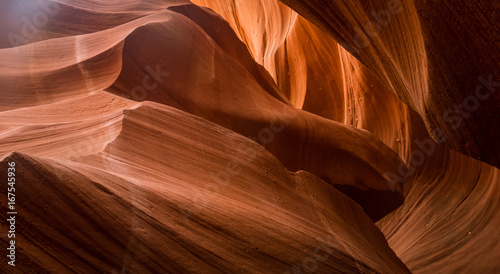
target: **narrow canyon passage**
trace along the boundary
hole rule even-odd
[[[64,0],[22,1],[7,0],[0,2],[0,154],[2,236],[0,242],[5,254],[0,269],[2,273],[434,273],[500,273],[500,213],[499,132],[500,46],[499,4],[464,0],[436,3],[420,0],[321,1],[317,0],[129,0],[120,2],[100,0]]]

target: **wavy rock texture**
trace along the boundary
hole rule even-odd
[[[345,110],[343,115],[319,114],[369,131],[399,154],[409,167],[409,173],[403,172],[398,175],[407,176],[404,189],[406,200],[402,207],[377,223],[387,237],[391,246],[413,272],[432,272],[437,270],[447,272],[498,272],[499,239],[494,231],[499,218],[495,212],[498,205],[498,169],[449,150],[431,140],[423,121],[413,110],[390,93],[395,92],[399,95],[405,89],[395,89],[384,83],[380,73],[386,73],[387,68],[377,70],[375,65],[371,66],[364,62],[375,73],[372,73],[346,50],[340,47],[340,60],[336,61],[333,66],[343,68],[341,73],[324,65],[320,66],[331,76],[336,76],[343,80],[343,89],[335,98],[344,98],[343,102]],[[322,31],[309,27],[308,34],[302,34],[302,44],[321,44],[323,40]],[[344,45],[356,55],[369,55],[372,47],[376,47],[378,39],[386,39],[382,32],[367,45],[353,52],[353,46]],[[325,10],[322,3],[317,3],[303,14],[321,27],[326,28],[319,17],[312,17],[314,9],[320,16]],[[315,87],[304,83],[302,93],[306,100],[315,100],[321,101],[326,95],[318,95]],[[314,53],[321,52],[323,57],[338,54],[334,44],[326,54],[317,48],[301,62],[305,63],[314,58]],[[388,30],[386,43],[410,34],[418,37],[419,31],[406,31],[404,35],[395,35]],[[408,44],[395,43],[398,55],[412,54],[403,50]],[[481,103],[484,111],[498,115],[498,110]],[[489,151],[496,152],[497,143],[494,138],[498,133],[494,130],[493,139]],[[337,22],[337,18],[329,17],[327,24],[339,23],[348,21]],[[354,26],[346,25],[334,27],[335,34],[340,29]],[[290,64],[293,56],[280,64]],[[378,52],[369,58],[381,58]],[[498,100],[491,98],[491,103],[498,105]],[[387,77],[397,77],[397,74],[387,74]],[[492,72],[498,72],[498,67],[493,67]],[[339,3],[329,2],[337,8]],[[307,2],[302,2],[297,5],[305,6]],[[491,58],[497,58],[498,54],[492,54]],[[420,86],[427,83],[418,80]],[[338,38],[340,42],[345,43],[343,39]],[[290,36],[296,31],[294,27]],[[423,60],[415,60],[417,64]],[[307,68],[308,72],[315,68]],[[290,44],[284,43],[283,48]],[[484,20],[490,17],[489,13]]]
[[[394,0],[388,1],[353,1],[282,0],[287,4],[330,34],[365,65],[392,91],[403,101],[419,113],[435,140],[443,142],[454,149],[498,167],[499,135],[499,102],[497,90],[500,85],[498,43],[500,36],[500,27],[497,23],[500,10],[498,3],[477,3],[471,0],[447,1],[438,4],[425,1]]]
[[[359,126],[371,131],[386,144],[398,152],[409,168],[404,186],[405,202],[403,206],[377,223],[386,236],[391,246],[400,257],[413,272],[424,273],[437,271],[449,273],[464,273],[475,272],[496,273],[499,268],[497,257],[500,252],[500,241],[495,230],[499,223],[500,217],[497,213],[500,180],[498,169],[487,164],[450,150],[432,141],[421,118],[412,110],[400,102],[359,62],[353,73],[349,76],[350,81],[357,83],[348,92],[356,105],[354,118],[363,121]],[[344,51],[345,58],[355,64],[353,57]]]
[[[283,1],[299,13],[275,0],[157,1],[69,1],[45,2],[5,1],[0,4],[0,89],[0,174],[6,179],[8,162],[16,162],[18,222],[16,272],[67,273],[163,273],[168,272],[333,273],[429,273],[494,273],[500,271],[499,203],[498,138],[498,96],[493,92],[498,78],[498,6],[461,1],[439,5],[422,1]],[[460,120],[453,104],[471,108],[471,95],[478,100],[478,107]],[[7,188],[2,186],[2,205],[6,205]],[[494,81],[490,86],[476,89],[483,81]],[[1,272],[12,272],[12,267],[4,263]],[[2,246],[6,246],[8,238],[2,235]]]
[[[296,265],[316,268],[325,274],[332,271],[353,272],[409,272],[388,246],[383,235],[358,205],[325,182],[306,172],[289,173],[279,161],[257,144],[240,135],[200,118],[166,106],[152,103],[143,103],[138,108],[124,111],[120,134],[100,152],[69,161],[13,153],[2,160],[2,174],[7,173],[6,162],[15,162],[17,166],[18,196],[29,198],[29,203],[20,203],[18,222],[30,224],[21,228],[30,233],[22,233],[17,242],[23,249],[19,269],[28,273],[35,268],[42,272],[107,272],[124,270],[135,273],[154,272],[284,272]]]

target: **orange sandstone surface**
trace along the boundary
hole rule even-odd
[[[499,273],[500,250],[499,96],[500,84],[499,4],[466,0],[437,2],[421,1],[215,0],[64,0],[24,1],[4,0],[0,4],[0,153],[2,237],[0,243],[5,255],[0,266],[1,273],[436,273]],[[13,176],[16,184],[7,184]]]

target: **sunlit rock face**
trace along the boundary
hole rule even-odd
[[[198,0],[58,1],[32,2],[8,0],[0,3],[0,91],[0,173],[4,179],[9,175],[9,163],[16,163],[17,231],[15,268],[3,262],[1,272],[81,273],[221,273],[409,273],[495,273],[499,271],[500,243],[499,229],[500,176],[498,167],[499,86],[498,5],[461,1],[436,4],[425,1],[390,1]],[[2,187],[2,205],[7,205],[8,187]],[[9,247],[11,238],[1,237],[2,246]],[[2,219],[8,219],[7,210],[2,210]]]
[[[420,77],[414,80],[422,92],[418,93],[418,88],[409,89],[415,98],[406,100],[402,94],[406,90],[393,87],[391,83],[383,85],[384,77],[390,80],[401,76],[397,74],[388,74],[387,70],[395,68],[383,67],[383,62],[369,62],[362,59],[370,71],[353,56],[375,59],[386,58],[372,48],[378,45],[377,41],[381,40],[386,48],[395,47],[392,54],[400,56],[392,62],[401,62],[401,74],[406,69],[411,77],[419,76],[418,66],[428,70],[426,52],[439,50],[434,48],[417,52],[422,30],[407,22],[397,22],[417,16],[409,12],[415,8],[409,6],[400,14],[397,6],[380,6],[380,11],[373,6],[373,10],[383,14],[390,7],[394,8],[394,14],[387,15],[388,30],[381,29],[377,36],[370,37],[370,43],[360,46],[361,34],[350,40],[341,36],[340,42],[345,43],[347,50],[325,37],[325,33],[300,17],[283,45],[290,52],[289,44],[292,38],[306,45],[313,44],[328,45],[327,50],[317,46],[297,60],[293,55],[280,64],[306,64],[300,75],[304,82],[300,93],[306,102],[316,100],[331,111],[336,109],[328,99],[330,93],[335,93],[331,98],[342,104],[343,111],[339,114],[320,112],[321,106],[317,105],[312,110],[297,102],[293,105],[334,120],[368,130],[399,154],[409,167],[409,179],[404,185],[406,201],[401,208],[377,223],[387,236],[390,244],[413,272],[428,272],[440,269],[451,272],[458,271],[470,272],[476,270],[494,271],[498,268],[499,240],[493,236],[499,217],[495,212],[498,205],[498,169],[447,149],[431,140],[421,117],[415,112],[431,106],[421,105],[427,101],[417,102],[420,97],[424,98],[430,89],[424,87],[433,80]],[[311,10],[306,9],[306,0],[296,4],[291,4],[318,26],[334,34],[345,28],[357,28],[356,21],[343,20],[344,26],[333,14],[326,14],[322,3],[311,4]],[[492,93],[471,115],[482,115],[481,112],[498,116],[498,102]],[[307,78],[314,69],[324,70],[329,77],[318,77],[320,81],[337,84],[340,88],[329,88],[319,96],[316,86],[317,78]],[[498,154],[498,133],[495,126],[493,134],[487,135],[490,141],[484,150]],[[492,66],[489,62],[483,63],[478,59],[472,59],[479,71],[487,71],[488,65],[493,75],[498,75],[498,65]],[[453,83],[435,91],[433,97],[444,96],[444,92],[460,93],[460,89]],[[498,58],[498,46],[486,49],[477,49],[475,55],[490,51],[491,59]],[[328,61],[331,56],[338,56],[334,62],[318,64],[314,62],[316,53]],[[458,134],[466,134],[461,128],[453,129],[454,124],[444,121],[443,130],[454,130]],[[361,16],[361,22],[377,20],[367,7],[367,18]],[[468,71],[472,69],[465,63],[448,69]],[[329,19],[324,25],[321,17],[311,17],[312,9]],[[303,29],[299,22],[303,22],[310,28],[298,37],[293,36]],[[450,63],[456,63],[456,58],[447,57],[450,52],[432,57],[434,58],[450,58]],[[484,129],[499,122],[497,118],[488,123],[480,122]],[[395,93],[406,102],[416,101],[409,107],[391,93]],[[440,109],[448,109],[452,103],[441,103]],[[481,80],[469,78],[472,85],[479,84]],[[494,37],[496,24],[488,33]],[[479,94],[486,94],[487,87],[482,87]],[[484,245],[493,252],[484,254]],[[476,123],[472,120],[463,119],[463,123]],[[450,77],[457,78],[454,72],[449,72]],[[277,83],[287,76],[278,76]],[[341,5],[331,2],[332,6],[337,8]],[[352,4],[352,9],[364,6]],[[485,14],[484,20],[489,20],[490,14]],[[455,100],[453,96],[440,100]],[[358,33],[345,31],[345,35]],[[476,40],[491,38],[480,36]],[[413,39],[412,43],[407,43],[405,39]],[[280,85],[286,91],[287,85]],[[476,257],[476,263],[469,263]],[[476,94],[468,91],[465,95]],[[431,9],[422,5],[421,9]],[[346,18],[347,14],[338,14]],[[464,29],[468,34],[472,30]],[[487,81],[488,74],[484,74]]]
[[[312,0],[306,1],[282,0],[305,17],[330,34],[372,71],[391,91],[420,114],[434,140],[443,142],[451,148],[496,166],[500,165],[498,155],[500,141],[498,131],[499,126],[498,99],[499,60],[498,43],[500,36],[500,27],[497,23],[500,7],[498,3],[479,3],[469,0],[439,2],[398,0],[384,1],[324,1]]]

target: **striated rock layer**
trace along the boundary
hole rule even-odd
[[[377,77],[349,53],[370,54],[370,47],[378,46],[374,37],[373,45],[366,45],[353,52],[353,45],[343,44],[350,52],[340,47],[340,60],[335,62],[333,66],[342,68],[341,74],[323,63],[321,67],[330,77],[337,75],[343,82],[343,91],[338,92],[334,98],[343,98],[344,110],[343,115],[320,112],[315,112],[325,117],[368,130],[399,154],[409,167],[409,171],[398,173],[399,179],[406,178],[404,189],[406,201],[402,207],[377,224],[387,236],[390,244],[412,271],[419,272],[441,271],[450,272],[498,271],[499,240],[494,231],[498,224],[499,217],[494,214],[498,205],[498,169],[451,151],[433,141],[427,132],[426,126],[416,112],[400,101],[391,93],[395,92],[400,96],[400,91],[378,80],[380,72],[369,66]],[[305,76],[301,92],[305,100],[321,102],[312,112],[323,106],[331,110],[326,92],[318,95],[317,81],[336,82],[324,77],[309,79]],[[303,64],[315,59],[314,55],[320,51],[322,56],[337,55],[336,45],[332,45],[326,53],[318,48],[298,61],[292,56],[281,64],[285,67],[298,63]],[[310,27],[307,34],[302,34],[302,44],[322,44],[325,38],[309,39],[313,37],[323,37],[322,31]],[[490,141],[487,151],[497,153],[495,137],[499,135],[493,125],[494,133],[487,135]],[[321,16],[317,19],[312,13],[305,11],[304,15],[323,28]],[[404,36],[395,36],[389,32],[384,37],[380,31],[380,39],[386,39],[385,44]],[[325,8],[319,3],[310,7],[320,14],[325,14]],[[497,115],[498,108],[490,108],[481,102],[484,111]],[[397,44],[397,54],[409,54],[403,50],[406,45]],[[302,71],[307,72],[315,69],[311,61],[311,65]],[[331,24],[338,19],[331,17],[327,23]],[[334,31],[350,25],[346,24],[339,27],[335,26]],[[296,24],[289,37],[300,27]],[[498,120],[493,118],[488,126],[495,124]],[[491,59],[497,58],[499,54],[491,53]],[[498,105],[498,101],[492,97],[490,102]],[[379,58],[378,53],[369,58]],[[487,13],[485,20],[490,17],[492,13]],[[302,2],[297,5],[306,6],[306,2]],[[406,35],[419,33],[408,31]],[[285,42],[282,47],[287,48],[289,44]],[[460,65],[464,69],[470,69],[465,65]],[[385,77],[394,77],[398,75],[388,75]],[[284,78],[278,76],[277,82]],[[336,7],[341,4],[332,2]],[[330,87],[329,92],[336,90]],[[493,46],[490,50],[498,49]]]
[[[498,43],[500,36],[500,27],[497,23],[500,10],[498,3],[479,3],[471,0],[449,1],[434,3],[427,1],[392,0],[388,1],[354,1],[282,0],[287,4],[330,34],[345,48],[371,70],[391,91],[420,114],[435,141],[444,143],[454,149],[498,167],[500,165],[498,155],[500,139],[498,132],[499,124],[499,97],[496,91],[500,86]]]
[[[459,1],[437,4],[426,1],[360,1],[230,0],[106,1],[102,0],[29,2],[8,0],[0,3],[0,174],[7,179],[9,163],[16,162],[16,268],[2,262],[1,272],[38,273],[240,273],[430,273],[499,272],[500,240],[498,145],[499,101],[496,93],[498,74],[498,5]],[[1,187],[2,219],[8,219],[6,207],[8,187]],[[2,231],[1,245],[8,246],[10,240]]]
[[[323,181],[304,171],[293,173],[286,170],[278,160],[251,140],[203,119],[169,107],[153,103],[143,103],[137,108],[122,111],[122,123],[119,135],[100,152],[72,160],[33,156],[16,152],[5,157],[1,163],[1,174],[7,173],[7,162],[16,162],[17,194],[27,200],[19,202],[18,217],[24,231],[16,240],[22,248],[18,269],[26,273],[36,269],[41,272],[107,272],[124,270],[135,273],[154,272],[281,272],[298,268],[316,269],[323,273],[335,271],[350,272],[409,272],[388,246],[383,235],[358,205]]]

